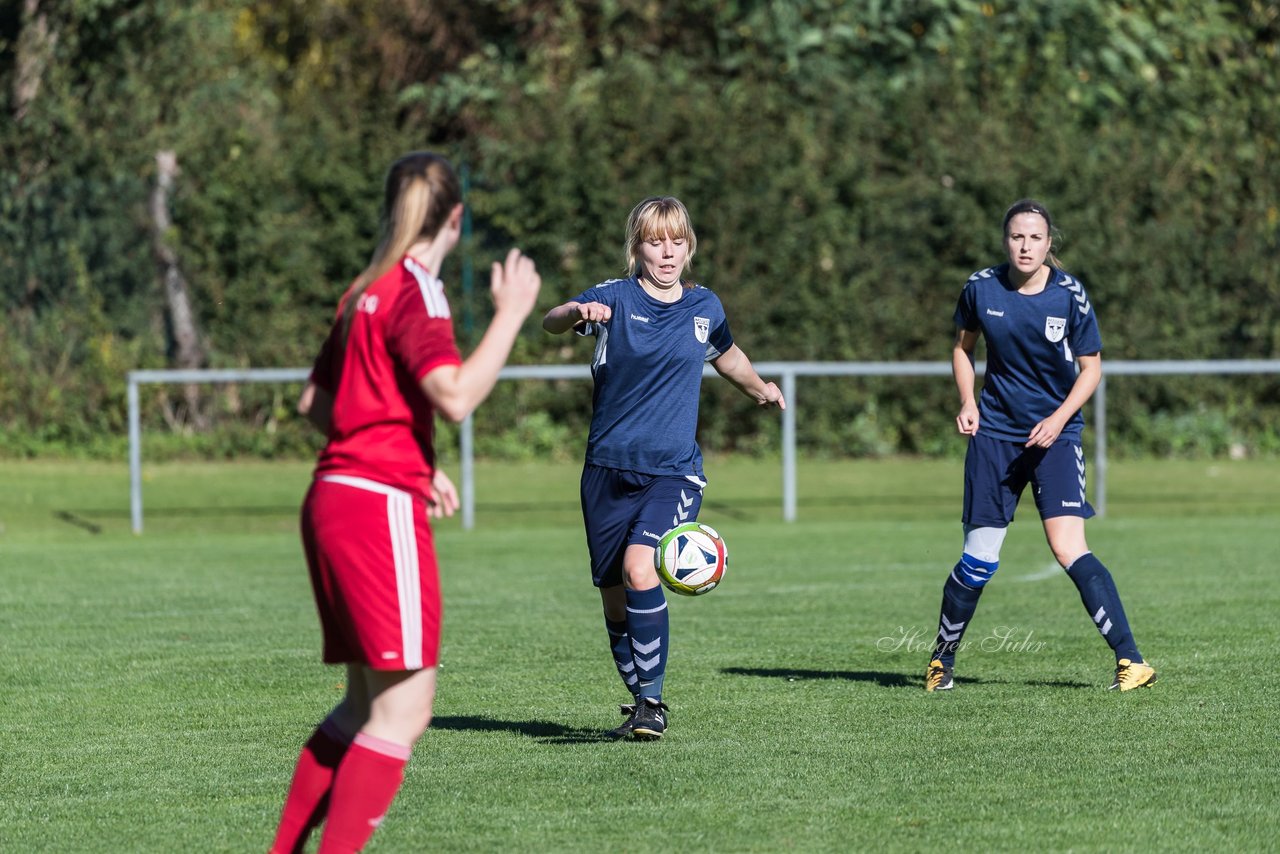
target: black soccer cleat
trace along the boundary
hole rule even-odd
[[[669,710],[666,704],[653,698],[643,698],[637,703],[636,710],[631,722],[631,737],[636,740],[656,740],[662,737],[667,727]]]
[[[626,720],[618,726],[605,732],[605,736],[612,739],[621,739],[631,735],[635,721],[636,704],[621,704],[619,707],[620,713],[626,716]]]

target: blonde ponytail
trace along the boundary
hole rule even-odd
[[[433,239],[444,224],[448,214],[461,200],[461,187],[456,175],[446,159],[431,152],[415,152],[399,158],[388,170],[384,186],[383,235],[366,267],[349,287],[343,297],[343,340],[345,344],[360,298],[370,285],[384,274],[403,257],[414,243],[422,239]]]

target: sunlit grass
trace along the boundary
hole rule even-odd
[[[666,684],[674,726],[659,744],[602,742],[623,695],[606,648],[598,598],[589,584],[573,466],[480,466],[476,530],[463,532],[455,518],[437,526],[446,597],[445,641],[436,722],[415,753],[404,788],[369,851],[608,851],[645,847],[676,851],[1018,850],[1265,849],[1274,841],[1274,690],[1257,668],[1274,646],[1279,594],[1274,575],[1280,465],[1252,463],[1115,464],[1110,472],[1109,515],[1090,524],[1090,543],[1114,572],[1143,652],[1161,669],[1158,687],[1121,696],[1107,691],[1112,658],[1046,549],[1030,503],[1013,529],[958,664],[959,689],[928,696],[918,686],[945,576],[959,549],[959,462],[810,463],[801,469],[799,522],[782,524],[778,463],[711,459],[704,517],[724,533],[734,556],[724,586],[703,599],[672,598],[673,650]],[[297,748],[341,691],[339,672],[318,664],[318,631],[297,538],[297,506],[310,474],[305,464],[148,465],[146,534],[129,533],[127,473],[119,466],[5,462],[0,524],[3,722],[0,732],[0,851],[258,851],[267,848]]]

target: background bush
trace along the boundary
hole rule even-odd
[[[5,4],[0,11],[0,89],[10,121],[0,122],[0,436],[5,454],[121,454],[127,370],[170,365],[174,355],[147,212],[157,150],[174,149],[181,165],[167,235],[188,281],[210,367],[309,365],[341,292],[373,247],[382,171],[399,152],[425,146],[445,152],[467,174],[470,237],[447,267],[459,339],[473,346],[488,319],[487,263],[514,243],[532,254],[544,276],[543,310],[620,271],[623,220],[635,201],[653,193],[676,193],[689,205],[701,240],[694,275],[722,295],[737,339],[754,360],[946,360],[955,298],[968,274],[1001,259],[999,217],[1014,198],[1038,196],[1056,213],[1062,260],[1090,289],[1110,359],[1276,358],[1280,350],[1280,3],[1071,0],[1050,4],[917,0],[851,3],[441,0],[437,2],[72,0]],[[1117,378],[1110,399],[1111,447],[1121,454],[1276,453],[1280,434],[1280,378]],[[800,389],[804,451],[825,454],[956,453],[949,381],[805,380]],[[174,436],[147,451],[204,455],[309,453],[316,442],[291,413],[293,389],[206,389],[199,428],[173,388],[146,391],[146,429]],[[590,409],[587,383],[505,383],[477,423],[480,451],[500,455],[579,453]],[[711,389],[705,402],[701,441],[710,449],[755,452],[776,449],[776,424],[728,389]],[[547,336],[530,322],[514,358],[521,363],[582,363],[590,344]]]

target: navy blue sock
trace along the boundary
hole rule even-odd
[[[648,590],[626,590],[627,627],[638,680],[637,697],[661,699],[669,639],[669,615],[663,589],[660,585]]]
[[[1066,570],[1079,592],[1084,606],[1103,637],[1116,654],[1117,660],[1126,658],[1134,662],[1143,661],[1132,635],[1119,595],[1110,572],[1092,553],[1086,553],[1075,560]]]
[[[955,655],[965,631],[976,609],[983,586],[971,587],[960,581],[959,574],[973,568],[973,564],[983,564],[965,555],[957,564],[945,583],[939,621],[939,626],[931,658],[941,660],[944,665],[954,666]]]
[[[634,697],[638,697],[638,678],[635,671],[635,667],[626,620],[616,621],[609,620],[606,615],[605,623],[609,636],[612,655],[619,674],[626,688]]]

